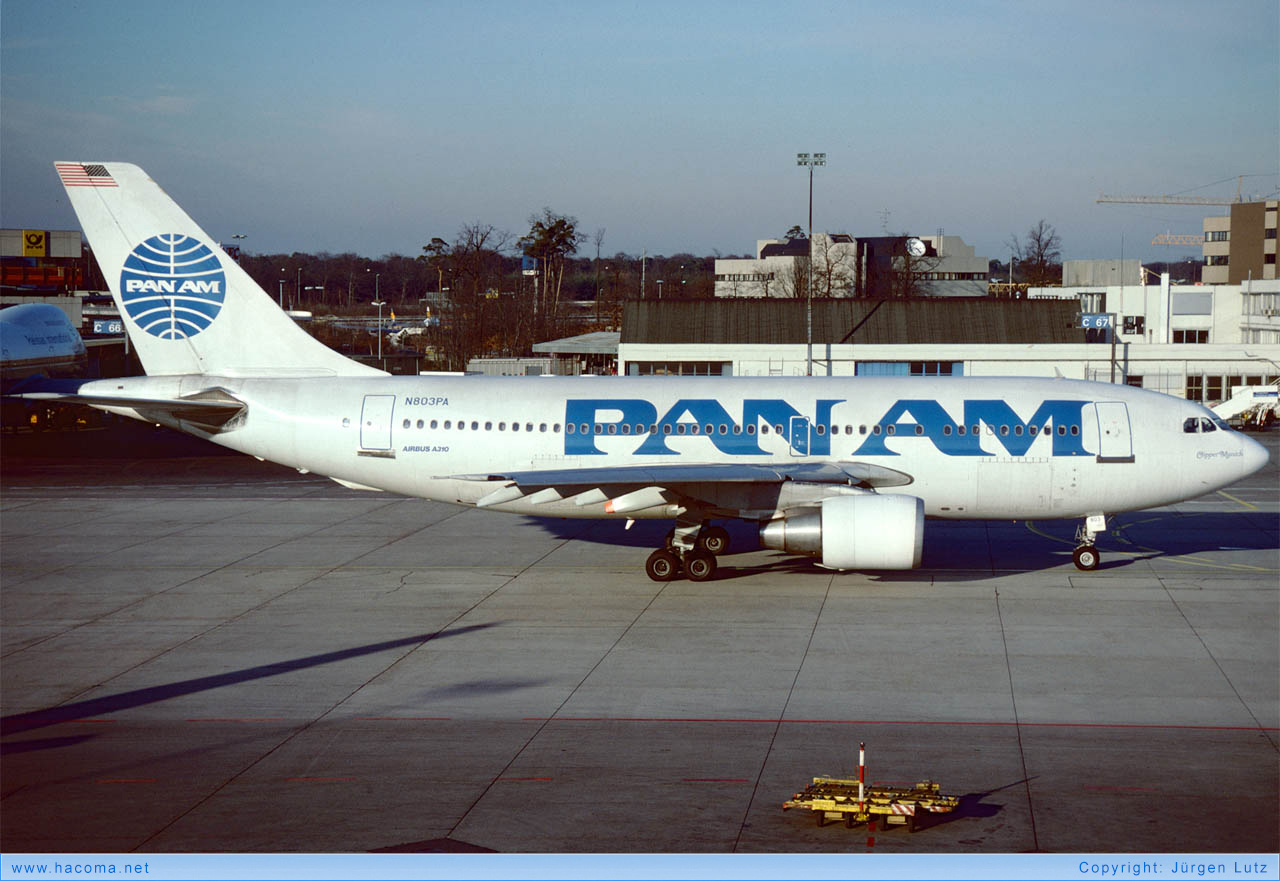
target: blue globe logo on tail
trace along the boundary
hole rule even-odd
[[[130,318],[145,332],[162,339],[184,339],[194,336],[209,327],[223,308],[226,294],[226,276],[218,257],[211,248],[193,237],[179,234],[164,234],[151,237],[135,248],[124,262],[120,283],[121,299]]]

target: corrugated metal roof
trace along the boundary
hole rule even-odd
[[[813,300],[813,339],[815,343],[911,344],[1056,343],[1084,343],[1086,334],[1078,327],[1079,305],[1071,300],[1003,300],[974,298],[882,300],[839,298]],[[726,299],[683,301],[632,300],[625,302],[621,343],[668,343],[802,344],[806,342],[805,301],[786,299]]]

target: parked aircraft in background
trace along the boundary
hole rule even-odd
[[[85,345],[79,333],[62,310],[56,306],[43,303],[24,303],[0,309],[0,376],[7,389],[14,381],[37,375],[53,377],[74,375],[85,370],[87,359]]]
[[[1176,502],[1227,486],[1265,465],[1267,452],[1198,404],[1127,386],[1055,379],[1005,378],[522,378],[390,376],[342,357],[305,334],[140,168],[124,163],[59,162],[57,168],[148,376],[74,383],[26,395],[68,401],[165,424],[242,452],[333,478],[342,484],[509,512],[544,516],[675,519],[667,544],[650,554],[645,569],[654,580],[712,578],[729,536],[713,519],[738,518],[759,522],[764,546],[815,557],[835,569],[909,569],[920,564],[925,519],[1080,518],[1076,566],[1090,570],[1100,563],[1095,541],[1110,514]]]

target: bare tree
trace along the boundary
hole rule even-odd
[[[821,297],[847,297],[853,295],[856,266],[856,252],[851,243],[836,241],[830,234],[824,234],[815,238],[813,250],[813,273],[814,295]]]
[[[908,242],[913,238],[906,234],[900,234],[892,256],[892,268],[889,274],[885,291],[887,298],[909,298],[929,296],[932,290],[933,276],[941,262],[941,258],[935,253],[913,254]]]
[[[1011,235],[1008,242],[1009,249],[1019,264],[1021,280],[1033,286],[1061,284],[1062,278],[1061,255],[1061,239],[1052,225],[1042,219],[1027,232],[1024,241],[1019,242],[1016,236]]]

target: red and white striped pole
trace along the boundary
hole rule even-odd
[[[858,785],[859,797],[859,813],[864,812],[864,808],[865,792],[864,788],[865,768],[865,743],[860,743],[859,758],[859,781]]]
[[[859,813],[867,817],[867,840],[866,845],[869,850],[873,848],[875,843],[875,819],[866,814],[865,801],[865,743],[860,743],[859,756]]]

